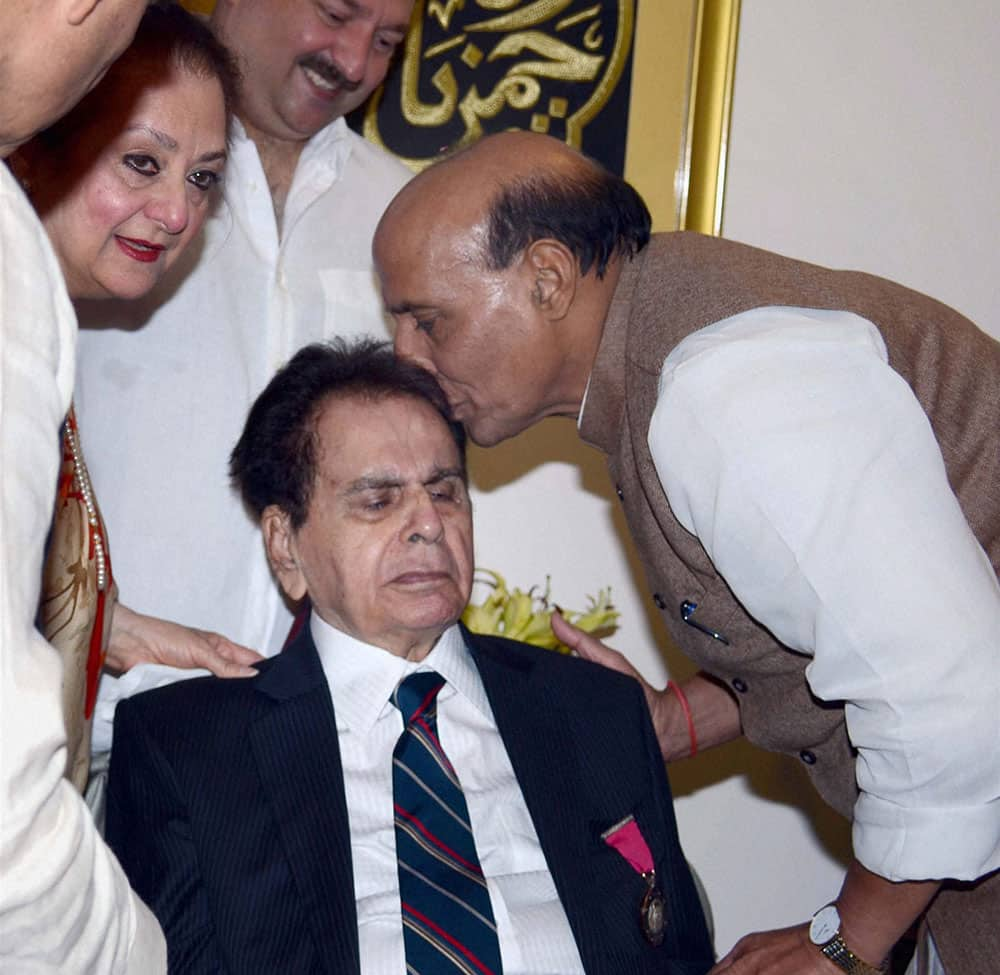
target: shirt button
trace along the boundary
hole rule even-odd
[[[616,485],[616,493],[620,501],[624,501],[624,493],[620,485]]]
[[[659,609],[663,610],[666,608],[666,604],[662,596],[658,593],[653,593],[653,599],[654,603]]]
[[[748,689],[748,684],[741,678],[737,677],[732,679],[731,683],[734,689],[741,694],[746,693]]]
[[[814,752],[804,748],[799,755],[800,759],[806,764],[811,766],[816,764],[817,758]]]

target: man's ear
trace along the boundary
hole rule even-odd
[[[102,0],[63,0],[66,12],[66,16],[67,22],[73,26],[78,26],[84,22],[93,12]]]
[[[271,566],[284,592],[294,602],[298,602],[307,592],[306,579],[297,559],[295,534],[288,514],[276,505],[269,505],[261,515],[261,526],[265,547]]]
[[[565,244],[550,238],[535,240],[527,249],[523,258],[533,279],[532,298],[535,305],[550,319],[562,319],[568,314],[575,296],[579,271],[577,260]]]

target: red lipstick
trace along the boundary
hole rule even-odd
[[[115,241],[125,255],[137,261],[144,263],[152,263],[156,261],[164,250],[163,246],[139,239],[132,239],[116,236]]]

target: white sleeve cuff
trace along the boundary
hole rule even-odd
[[[953,879],[971,881],[1000,868],[1000,799],[979,806],[940,808],[906,808],[863,792],[854,808],[853,845],[856,858],[869,870],[891,881]]]

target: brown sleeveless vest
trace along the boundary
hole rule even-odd
[[[663,361],[676,344],[702,327],[759,306],[791,306],[854,312],[875,324],[887,344],[890,366],[908,382],[929,418],[940,445],[951,485],[968,521],[995,568],[1000,572],[1000,345],[949,307],[894,283],[862,273],[829,270],[728,241],[689,233],[656,234],[646,249],[622,269],[591,378],[579,431],[583,439],[604,451],[656,602],[675,641],[690,658],[734,689],[746,738],[765,749],[784,753],[803,763],[815,787],[828,803],[849,819],[857,796],[853,752],[846,733],[842,704],[821,702],[810,694],[804,672],[810,658],[786,648],[744,611],[716,571],[697,538],[676,522],[664,495],[646,443]],[[978,883],[940,892],[927,918],[949,975],[974,975],[1000,969],[1000,872]],[[698,605],[694,618],[727,636],[727,646],[682,621],[680,607],[685,600]]]

